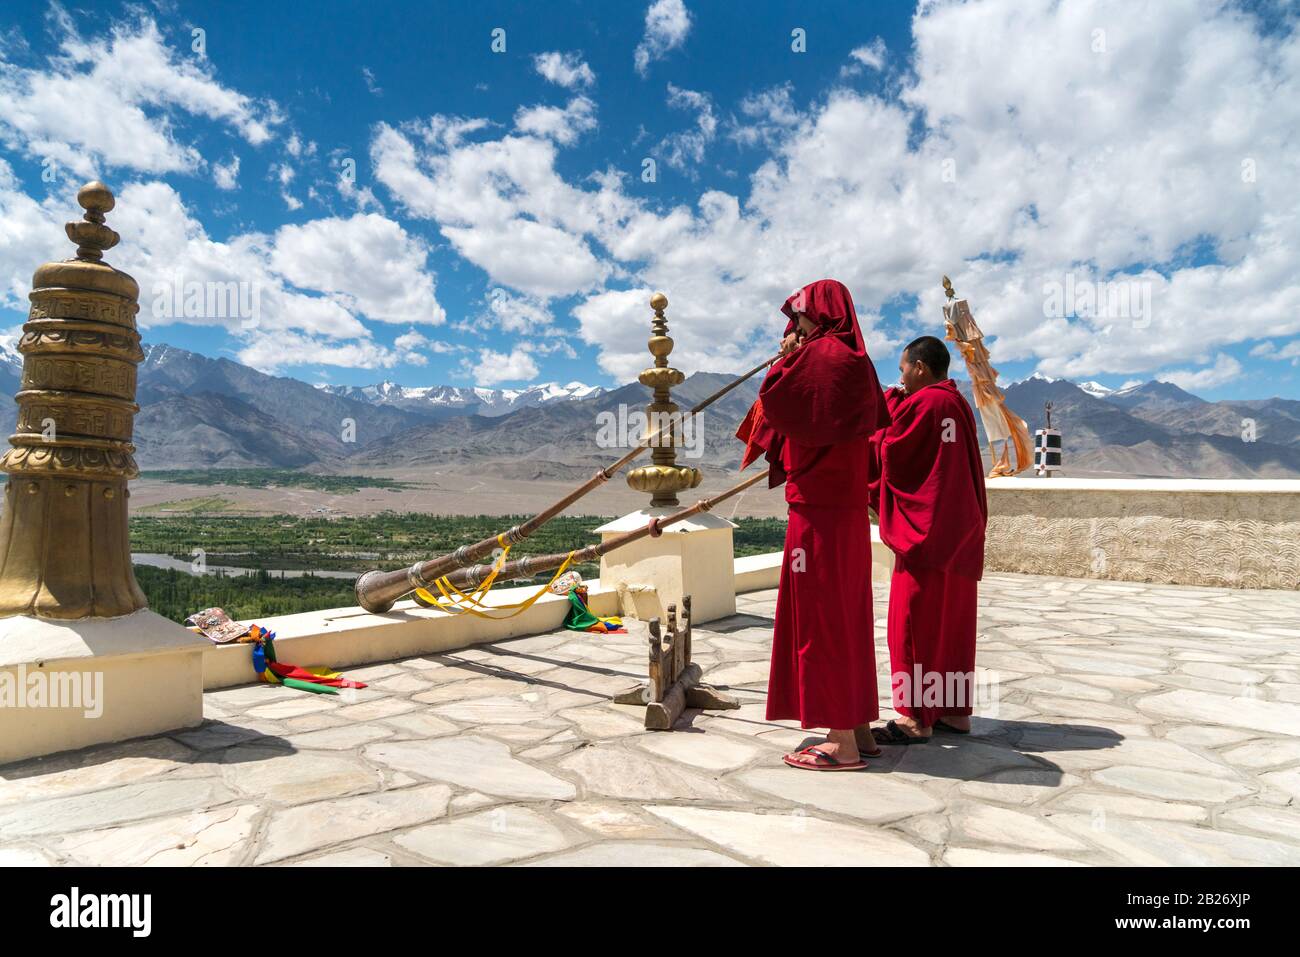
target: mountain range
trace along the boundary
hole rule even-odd
[[[1300,400],[1276,399],[1207,401],[1167,382],[1152,381],[1120,390],[1110,390],[1091,382],[1080,386],[1068,380],[1034,376],[1006,387],[1007,404],[1030,423],[1031,430],[1043,426],[1045,402],[1052,402],[1052,424],[1062,432],[1064,473],[1074,469],[1114,475],[1217,478],[1300,478]]]
[[[224,358],[214,359],[164,344],[147,345],[138,376],[137,459],[147,469],[273,466],[323,472],[409,471],[429,467],[480,474],[489,462],[495,474],[523,479],[582,478],[620,452],[602,440],[599,423],[617,424],[646,404],[650,391],[636,383],[609,390],[577,383],[536,385],[518,390],[467,389],[448,386],[409,388],[388,381],[367,387],[316,386],[286,377],[270,376]],[[1300,401],[1280,398],[1208,401],[1166,382],[1154,381],[1115,391],[1095,383],[1034,377],[1004,386],[1008,406],[1035,428],[1043,427],[1045,402],[1052,402],[1052,424],[1063,433],[1064,473],[1213,478],[1300,478]],[[742,450],[731,434],[758,392],[757,377],[727,395],[702,416],[702,453],[697,459],[679,453],[679,461],[712,471],[736,469]],[[730,375],[698,372],[672,391],[683,410],[731,381]],[[7,347],[0,351],[0,389],[11,395],[19,388],[21,357]],[[13,430],[16,406],[0,407],[0,423]]]
[[[563,386],[553,383],[535,385],[522,389],[467,388],[447,386],[405,387],[387,380],[375,385],[360,387],[321,384],[315,387],[330,394],[373,404],[409,410],[435,420],[470,414],[495,417],[523,408],[547,404],[551,402],[598,396],[606,391],[601,387],[572,382]]]

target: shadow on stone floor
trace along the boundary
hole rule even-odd
[[[882,746],[882,756],[868,760],[867,768],[850,773],[915,775],[975,782],[990,779],[1015,778],[1017,783],[1052,788],[1059,785],[1066,772],[1045,756],[1054,751],[1081,751],[1117,747],[1124,737],[1108,728],[1089,725],[1063,725],[1032,721],[1004,721],[977,718],[973,732],[967,736],[937,732],[927,744]],[[809,734],[795,750],[820,743],[825,737],[821,734]]]
[[[696,630],[714,633],[726,634],[750,628],[759,628],[772,629],[775,621],[774,617],[755,615],[750,613],[743,612],[697,625]]]
[[[473,650],[489,652],[504,659],[515,659],[543,664],[553,668],[570,668],[601,675],[623,675],[629,673],[609,664],[591,664],[566,658],[548,657],[542,653],[518,651],[505,645],[484,644],[473,646]],[[513,675],[523,678],[531,678],[532,674],[511,669],[508,664],[495,664],[492,659],[471,659],[459,657],[453,652],[428,656],[430,660],[435,661],[445,666],[469,671],[488,672],[500,675]]]
[[[164,760],[191,766],[227,763],[224,757],[233,746],[249,744],[282,753],[297,750],[288,740],[278,735],[266,733],[250,726],[219,719],[206,719],[194,728],[151,737],[136,738],[0,765],[4,782],[14,782],[73,771],[83,771],[125,759]],[[255,758],[262,761],[279,755],[268,754]]]
[[[565,691],[607,700],[611,694],[603,688],[580,687],[547,677],[545,671],[539,674],[531,674],[510,668],[508,664],[494,664],[491,659],[470,660],[458,658],[453,654],[428,656],[445,666],[479,676],[500,678],[550,690]],[[503,657],[540,663],[549,665],[551,670],[558,669],[590,675],[594,679],[615,679],[622,684],[632,685],[644,680],[644,674],[630,669],[608,665],[590,664],[515,651],[491,645],[479,645],[474,648],[490,651]]]

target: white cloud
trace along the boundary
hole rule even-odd
[[[215,184],[219,189],[227,191],[232,190],[236,187],[241,163],[240,156],[232,155],[226,164],[213,163],[213,175]]]
[[[375,96],[382,96],[383,92],[382,87],[378,86],[374,73],[370,68],[363,66],[361,70],[364,81],[368,91]]]
[[[505,136],[495,141],[449,145],[446,136],[434,136],[423,151],[404,133],[380,123],[370,147],[375,177],[412,216],[434,220],[461,256],[483,269],[492,281],[542,300],[592,289],[610,275],[611,267],[597,258],[584,236],[593,230],[601,211],[587,192],[567,185],[555,170],[556,147],[551,141],[533,136]],[[446,119],[435,117],[432,128],[447,129]]]
[[[595,235],[637,291],[599,290],[574,310],[584,339],[600,348],[602,368],[623,377],[643,363],[641,331],[648,288],[665,289],[678,355],[706,355],[712,369],[740,369],[768,350],[780,324],[774,310],[791,286],[827,275],[847,282],[865,318],[901,294],[920,302],[892,339],[939,328],[943,274],[951,275],[991,339],[995,361],[1029,360],[1048,375],[1142,374],[1199,361],[1232,343],[1300,332],[1294,257],[1300,238],[1300,202],[1289,184],[1300,180],[1300,40],[1293,34],[1259,34],[1254,20],[1211,0],[1179,6],[1163,19],[1152,16],[1160,4],[1026,6],[1008,0],[927,4],[915,21],[915,74],[896,99],[837,89],[774,137],[776,152],[752,177],[746,199],[715,191],[704,192],[695,208],[652,209],[639,203],[599,222]],[[1149,284],[1150,312],[1141,317],[1046,316],[1044,286],[1072,274],[1081,282],[1128,280]],[[1187,250],[1207,243],[1222,262],[1189,266]],[[1234,374],[1224,360],[1202,374],[1200,382]],[[1094,54],[1094,29],[1105,29],[1110,52]],[[1244,158],[1258,176],[1242,178]],[[863,318],[868,338],[880,334]]]
[[[334,182],[341,196],[354,204],[359,211],[366,211],[373,210],[380,213],[384,213],[384,208],[369,186],[357,187],[354,179],[340,172],[340,173]]]
[[[434,115],[424,126],[414,125],[411,129],[420,135],[424,142],[430,146],[442,149],[452,149],[460,145],[467,135],[489,128],[492,124],[485,118],[469,118],[439,115]]]
[[[332,182],[342,198],[353,204],[359,212],[374,211],[384,215],[385,208],[375,195],[370,185],[357,186],[357,172],[358,158],[349,155],[348,151],[340,148],[333,151],[328,158],[329,167],[337,172]]]
[[[1295,194],[1285,195],[1279,184],[1297,176],[1295,91],[1300,54],[1296,36],[1261,36],[1253,21],[1218,3],[1200,2],[1169,8],[1153,3],[1106,6],[1099,11],[1064,5],[1049,9],[1002,3],[940,8],[917,22],[918,81],[906,98],[952,134],[931,133],[933,159],[954,158],[958,174],[947,219],[980,236],[982,250],[1014,249],[1019,261],[975,269],[980,299],[992,310],[1002,356],[1040,358],[1039,370],[1051,374],[1138,372],[1199,358],[1213,347],[1300,328],[1283,304],[1300,290],[1284,263],[1299,238]],[[1043,321],[1040,293],[1044,281],[1059,280],[1079,262],[1090,262],[1085,279],[1108,279],[1110,271],[1169,261],[1209,236],[1224,264],[1172,268],[1167,277],[1148,270],[1153,315],[1145,322],[1075,319],[1067,323]],[[1246,157],[1273,174],[1250,184],[1241,176]],[[1265,89],[1283,97],[1285,118],[1266,107]],[[1158,25],[1146,18],[1158,8],[1174,18]],[[1097,30],[1104,30],[1105,52],[1094,52]],[[970,77],[996,73],[996,80],[971,84]]]
[[[530,381],[536,378],[539,370],[531,356],[524,349],[516,347],[508,354],[486,349],[479,350],[477,363],[464,359],[463,368],[466,373],[472,376],[476,385],[482,387],[491,387],[504,382],[519,381]]]
[[[464,258],[479,265],[496,281],[542,299],[580,291],[599,282],[608,271],[594,255],[583,240],[558,227],[545,225],[527,219],[513,219],[506,223],[476,224],[463,227],[443,226],[442,232]]]
[[[569,89],[591,87],[595,82],[595,75],[590,67],[578,54],[551,51],[534,56],[534,66],[538,73],[550,82]]]
[[[265,333],[298,328],[331,338],[366,337],[370,334],[359,318],[338,300],[304,285],[293,289],[271,262],[272,239],[257,233],[236,235],[223,242],[213,241],[170,185],[161,182],[129,183],[118,194],[116,206],[108,221],[123,237],[108,257],[114,265],[135,276],[141,287],[141,310],[136,320],[145,328],[174,321],[223,326],[236,335],[247,334],[246,321],[252,317],[237,314],[178,317],[167,305],[175,302],[175,292],[196,284],[246,284],[258,303],[257,328]],[[69,195],[62,209],[76,206]]]
[[[425,247],[396,224],[372,214],[285,227],[273,236],[254,233],[233,236],[221,243],[210,238],[171,185],[159,182],[127,183],[120,190],[108,223],[121,234],[121,242],[106,256],[111,263],[134,276],[142,288],[137,323],[144,330],[174,322],[223,327],[243,343],[240,359],[264,370],[315,363],[373,368],[423,360],[408,332],[390,350],[374,342],[361,317],[394,321],[442,322],[444,313],[434,297],[433,280],[424,267]],[[61,228],[77,208],[71,187],[39,204],[19,191],[9,166],[0,159],[0,305],[23,309],[34,267],[43,261],[67,258],[73,252]],[[188,315],[174,308],[192,289],[239,288],[245,310]]]
[[[1156,375],[1157,380],[1171,383],[1185,390],[1192,391],[1217,387],[1239,378],[1243,371],[1240,362],[1227,354],[1219,353],[1212,366],[1206,368],[1177,370]]]
[[[0,60],[0,136],[9,148],[40,161],[50,160],[82,177],[95,176],[103,165],[152,173],[193,172],[205,165],[199,150],[177,138],[176,121],[185,113],[229,126],[254,147],[267,141],[281,118],[275,103],[261,103],[218,82],[206,60],[173,55],[153,20],[143,16],[133,24],[117,23],[108,39],[84,40],[76,33],[71,17],[60,10],[54,19],[62,33],[58,56],[51,56],[45,69],[27,68]],[[87,105],[93,104],[94,122],[87,122]]]
[[[744,145],[764,144],[771,146],[776,144],[803,120],[803,116],[794,105],[792,97],[792,84],[787,83],[744,97],[740,104],[741,113],[747,118],[747,122],[730,121],[729,137]]]
[[[447,343],[430,344],[415,330],[398,337],[391,349],[374,342],[362,318],[396,322],[442,323],[446,315],[437,301],[425,245],[392,221],[374,213],[288,226],[271,236],[249,232],[214,241],[172,185],[155,181],[114,183],[118,201],[108,220],[123,238],[107,258],[141,282],[141,329],[176,322],[222,326],[243,342],[240,358],[264,369],[314,363],[373,368],[428,361],[423,350],[446,351]],[[230,124],[250,143],[262,143],[270,134],[257,126],[257,116],[272,116],[236,93],[219,102],[222,90],[201,67],[173,62],[153,22],[143,20],[139,28],[118,28],[108,40],[84,42],[69,33],[47,72],[22,69],[0,61],[0,137],[29,151],[60,135],[67,150],[83,157],[77,168],[89,174],[101,162],[149,171],[193,171],[205,166],[194,145],[180,140],[173,120],[180,109]],[[78,216],[71,179],[65,179],[41,202],[27,195],[7,161],[0,159],[0,304],[22,310],[33,268],[42,261],[65,258],[72,253],[61,224]],[[255,315],[173,311],[194,289],[239,288]],[[237,187],[242,158],[234,153],[210,164],[213,181],[222,191]],[[92,150],[71,135],[85,130],[85,102],[93,102],[102,125]],[[287,191],[297,172],[287,159],[269,168],[288,204],[301,206]],[[284,142],[285,157],[302,160],[315,154],[317,145],[293,134]],[[427,132],[451,143],[480,125],[470,120]],[[141,67],[131,76],[107,61],[115,58]],[[129,144],[116,142],[111,134],[125,127],[133,138]],[[113,110],[124,110],[137,125],[117,122]],[[62,116],[60,103],[78,112],[74,121]],[[201,80],[213,86],[206,92],[193,84]],[[159,72],[162,67],[175,68],[169,79]],[[25,116],[24,110],[40,110],[40,117]]]
[[[379,369],[392,367],[411,360],[407,354],[386,348],[368,339],[359,339],[352,341],[338,341],[296,332],[270,335],[256,332],[247,337],[247,344],[237,352],[239,362],[266,373],[275,373],[287,367],[314,365],[328,365],[349,368]]]
[[[292,284],[334,295],[344,307],[375,320],[387,322],[441,324],[446,318],[445,311],[436,301],[434,279],[425,266],[429,249],[417,238],[410,235],[397,223],[376,213],[357,213],[348,219],[334,218],[312,220],[304,225],[286,225],[276,233],[270,248],[269,265]]]
[[[855,62],[842,69],[842,75],[852,75],[865,68],[879,71],[883,68],[887,53],[886,47],[882,38],[877,37],[871,43],[853,49],[850,53],[850,57]]]
[[[1263,342],[1252,348],[1249,353],[1251,357],[1263,358],[1275,361],[1290,360],[1292,365],[1300,365],[1300,339],[1294,339],[1279,348],[1273,342]]]
[[[412,350],[424,347],[428,345],[428,341],[423,335],[413,328],[395,339],[394,344],[397,348],[404,350]]]
[[[528,296],[513,295],[503,288],[493,288],[487,297],[488,313],[493,323],[505,332],[521,334],[535,333],[550,326],[553,320],[552,315],[543,302]]]
[[[707,145],[715,139],[718,123],[713,111],[712,99],[708,94],[680,88],[669,82],[667,103],[671,108],[693,111],[696,115],[695,129],[674,132],[663,138],[655,151],[669,166],[682,170],[689,170],[702,162]]]
[[[563,109],[555,107],[541,105],[529,108],[520,108],[515,115],[515,126],[520,133],[549,138],[562,145],[572,145],[582,133],[596,128],[595,105],[587,96],[576,96]]]
[[[303,203],[290,193],[288,188],[296,176],[296,170],[287,163],[272,164],[268,173],[280,183],[280,196],[290,210],[295,211],[302,208]],[[296,155],[297,151],[290,147],[289,151],[291,155]]]
[[[683,44],[690,28],[691,19],[683,0],[657,0],[647,9],[644,35],[634,54],[634,64],[638,74],[646,75],[650,62],[664,58],[667,53]]]
[[[570,105],[522,109],[509,130],[481,118],[436,116],[421,124],[376,126],[370,146],[374,175],[404,213],[436,224],[456,252],[485,273],[504,298],[488,298],[485,320],[521,334],[551,310],[551,299],[576,294],[579,336],[597,348],[602,369],[624,379],[644,366],[650,290],[666,291],[677,365],[726,371],[748,367],[771,350],[782,323],[775,310],[791,287],[829,274],[851,286],[872,348],[940,325],[940,275],[950,274],[991,339],[995,363],[1020,359],[1051,375],[1170,376],[1204,389],[1240,373],[1227,347],[1268,337],[1287,343],[1300,332],[1294,264],[1300,229],[1300,43],[1293,31],[1262,33],[1253,17],[1220,2],[1027,5],[1009,0],[950,3],[924,3],[914,21],[911,69],[887,96],[834,88],[797,110],[787,86],[747,96],[734,137],[773,151],[746,184],[731,192],[712,189],[674,207],[630,196],[615,172],[567,178],[556,169],[558,150],[595,111]],[[426,300],[404,297],[396,274],[411,267],[435,289],[416,240],[378,213],[214,242],[166,183],[126,183],[110,220],[125,238],[110,259],[142,280],[169,273],[254,280],[265,289],[262,334],[287,330],[321,353],[376,364],[406,360],[368,339],[366,309],[406,324]],[[135,122],[131,138],[107,144],[101,158],[136,154],[165,172],[202,166],[196,148],[180,140],[173,120],[208,115],[251,143],[258,137],[234,112],[196,113],[169,92],[114,76],[118,85],[103,127]],[[23,194],[6,165],[0,171],[0,282],[10,300],[20,302],[35,262],[68,255],[60,228],[73,206],[67,190],[38,201]],[[32,156],[34,142],[62,137],[88,96],[58,100],[27,71],[0,64],[0,119],[6,140]],[[1150,287],[1150,313],[1141,317],[1044,315],[1046,282],[1114,280],[1118,276]],[[719,128],[714,105],[703,92],[669,86],[669,98],[697,120],[666,153],[684,165],[702,161]],[[640,69],[683,42],[690,21],[683,5],[663,2],[651,6]],[[367,276],[374,260],[328,230],[373,228],[400,268]],[[477,365],[519,371],[540,354],[521,346],[478,355]],[[104,64],[75,58],[52,61],[40,77],[84,79]],[[878,311],[897,296],[917,298],[902,330],[879,328]],[[680,13],[681,31],[650,30],[655,11]],[[242,108],[269,133],[273,111],[245,99]],[[310,264],[316,242],[324,242],[332,266]],[[56,107],[31,119],[33,102]],[[1207,247],[1217,262],[1189,255]]]
[[[423,334],[413,328],[406,333],[394,339],[394,348],[402,358],[403,363],[421,366],[427,365],[427,357],[421,350],[429,348],[431,344]]]
[[[9,163],[0,156],[0,305],[25,312],[29,304],[27,298],[34,269],[42,262],[69,258],[75,251],[64,234],[63,223],[73,218],[69,210],[80,211],[71,195],[50,195],[42,202],[36,201],[23,192]]]

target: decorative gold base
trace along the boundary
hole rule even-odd
[[[653,493],[652,506],[677,504],[676,493],[697,487],[702,483],[703,475],[699,469],[684,466],[668,465],[650,465],[636,468],[627,475],[627,484],[634,490]]]
[[[133,577],[127,526],[127,489],[124,481],[90,481],[73,478],[31,478],[21,473],[11,475],[5,487],[3,513],[0,517],[0,616],[26,615],[47,619],[73,620],[91,617],[116,618],[146,607],[148,601]],[[42,529],[45,534],[31,534],[32,529]]]

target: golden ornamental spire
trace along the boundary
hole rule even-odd
[[[633,489],[652,493],[651,507],[670,507],[678,505],[677,492],[699,486],[703,476],[699,469],[676,465],[676,447],[681,420],[678,406],[671,401],[671,388],[682,383],[686,377],[681,371],[669,366],[668,357],[675,343],[668,335],[667,321],[664,312],[668,303],[665,294],[654,293],[649,303],[654,311],[648,348],[654,359],[654,366],[643,371],[638,378],[641,383],[653,389],[653,400],[647,407],[647,438],[662,429],[662,434],[652,447],[652,464],[634,469],[627,475],[627,483]],[[692,428],[700,428],[700,422],[692,422]]]
[[[104,184],[97,181],[85,185],[76,196],[85,216],[66,225],[67,235],[77,246],[75,259],[41,265],[33,276],[30,313],[18,349],[24,357],[17,427],[0,465],[8,475],[0,524],[0,616],[23,615],[60,619],[122,616],[148,604],[132,573],[127,514],[128,480],[138,475],[132,440],[135,413],[136,367],[144,358],[135,322],[139,289],[135,279],[102,262],[103,252],[117,244],[119,235],[105,224],[105,214],[115,208],[114,196]]]

